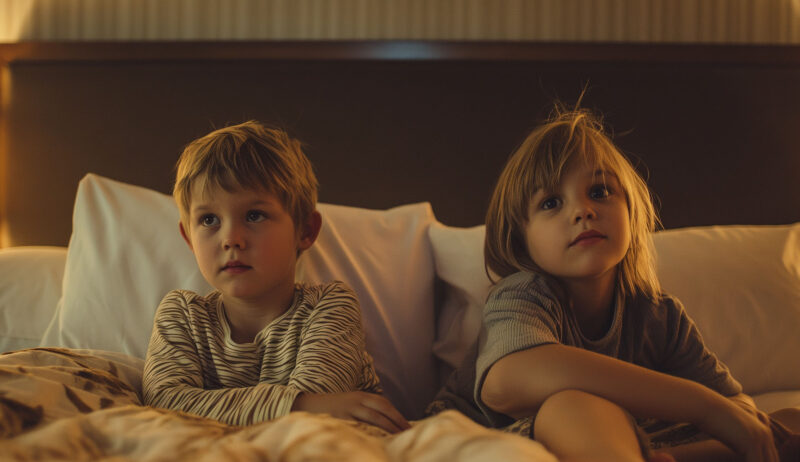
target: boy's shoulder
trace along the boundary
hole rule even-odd
[[[292,317],[305,319],[309,322],[316,322],[328,319],[332,320],[345,318],[360,322],[361,314],[360,308],[356,294],[347,284],[341,281],[332,281],[318,284],[302,282],[296,284],[299,295]]]
[[[300,296],[299,304],[307,309],[314,311],[322,309],[328,309],[332,307],[353,306],[358,309],[358,301],[355,292],[343,281],[336,280],[323,283],[317,283],[299,282],[295,284]]]
[[[355,297],[355,292],[344,281],[337,280],[321,283],[297,282],[296,286],[302,293],[305,300],[322,300],[326,298],[344,295]]]
[[[202,295],[190,290],[179,289],[169,291],[163,298],[159,306],[159,311],[173,310],[188,311],[198,310],[206,312],[215,307],[218,301],[220,293],[217,291],[213,291],[205,295]]]
[[[204,295],[198,293],[191,290],[183,289],[175,289],[168,292],[163,298],[166,299],[183,300],[188,303],[202,303],[211,301],[215,302],[219,297],[220,291],[214,290]]]

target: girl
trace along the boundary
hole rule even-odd
[[[501,277],[489,295],[483,315],[483,327],[471,364],[455,372],[441,397],[463,410],[458,401],[459,384],[470,383],[470,394],[481,421],[495,427],[524,428],[563,460],[640,461],[649,456],[653,460],[719,460],[778,461],[777,443],[782,446],[790,431],[758,410],[723,364],[706,348],[696,327],[677,299],[661,293],[654,269],[650,237],[657,221],[647,185],[603,131],[602,123],[585,110],[564,111],[558,108],[552,119],[532,132],[505,165],[490,203],[487,216],[485,251],[487,271]],[[645,431],[654,447],[665,446],[664,452],[651,456]],[[780,413],[797,425],[797,409]],[[661,422],[687,422],[680,426]]]

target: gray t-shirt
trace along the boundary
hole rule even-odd
[[[520,272],[502,279],[489,295],[483,315],[483,327],[476,346],[463,366],[453,374],[440,398],[450,398],[451,404],[485,424],[500,428],[514,422],[511,417],[492,411],[479,399],[485,375],[493,364],[508,354],[546,344],[560,344],[577,347],[619,359],[653,370],[696,381],[726,396],[736,395],[742,391],[741,385],[732,377],[728,369],[705,345],[695,324],[688,316],[678,300],[665,294],[656,301],[642,295],[626,301],[617,299],[609,330],[599,339],[589,339],[583,335],[571,310],[560,302],[548,280],[534,273]],[[465,404],[471,405],[473,409],[463,408]],[[452,398],[458,394],[463,400]]]

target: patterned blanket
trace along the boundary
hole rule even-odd
[[[555,462],[556,458],[535,441],[481,427],[454,410],[412,423],[412,428],[396,435],[390,435],[376,427],[322,415],[297,412],[273,421],[246,427],[235,427],[183,413],[141,406],[141,360],[110,352],[48,348],[23,350],[0,355],[0,454],[4,460],[28,461],[33,460],[197,461],[213,460],[282,461],[450,461],[517,460]]]

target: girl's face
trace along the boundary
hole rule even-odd
[[[562,280],[575,280],[605,278],[612,279],[616,274],[616,268],[626,254],[631,240],[626,196],[616,176],[608,171],[596,170],[582,162],[572,162],[568,167],[555,191],[538,190],[529,204],[529,219],[525,230],[528,252],[533,261],[546,272]]]

